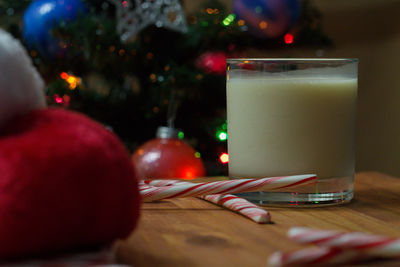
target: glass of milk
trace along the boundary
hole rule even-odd
[[[258,204],[273,204],[291,206],[329,205],[349,202],[353,196],[353,186],[355,151],[356,112],[357,98],[357,59],[254,59],[231,58],[227,60],[227,102],[229,173],[230,179],[249,178],[258,178],[304,174],[317,174],[318,179],[316,184],[290,189],[268,192],[243,193],[238,195]]]

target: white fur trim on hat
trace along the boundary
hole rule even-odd
[[[0,28],[0,127],[17,116],[25,114],[32,110],[46,107],[46,100],[44,92],[44,82],[36,69],[33,65],[31,60],[27,52],[20,42],[5,31]]]

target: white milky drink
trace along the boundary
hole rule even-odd
[[[255,178],[312,173],[316,173],[320,182],[326,179],[340,179],[347,178],[346,186],[352,191],[352,181],[354,173],[356,108],[357,100],[357,78],[351,75],[346,75],[347,71],[336,73],[330,68],[324,68],[320,71],[313,69],[298,70],[268,73],[264,71],[236,70],[228,69],[227,86],[228,143],[229,161],[229,178]],[[330,192],[329,187],[324,191]]]
[[[304,79],[265,79],[261,77],[252,79],[234,78],[229,80],[227,87],[228,115],[228,142],[230,159],[229,172],[232,177],[258,177],[287,175],[305,173],[317,173],[319,178],[339,177],[353,175],[354,169],[354,147],[355,113],[357,94],[357,81],[353,79],[316,79],[312,80]]]

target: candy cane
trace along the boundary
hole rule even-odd
[[[346,233],[337,231],[327,230],[318,230],[300,227],[293,227],[288,232],[288,237],[295,242],[309,244],[307,243],[314,244],[319,246],[336,248],[357,250],[370,255],[381,257],[400,257],[400,239],[393,238],[357,232]]]
[[[269,212],[246,200],[242,198],[232,195],[213,194],[213,195],[198,196],[201,198],[217,205],[222,206],[233,211],[237,212],[254,221],[261,224],[270,222],[271,216]],[[193,183],[177,180],[151,180],[144,182],[152,186],[160,187],[165,186],[187,185],[189,184],[193,185]]]
[[[329,266],[341,264],[347,264],[352,263],[358,261],[365,260],[371,257],[358,251],[350,250],[343,250],[335,248],[321,247],[316,248],[312,248],[304,249],[288,253],[276,252],[272,254],[268,261],[268,265],[276,267],[285,266]]]
[[[149,185],[142,182],[139,182],[138,187],[139,191],[142,191],[143,190],[152,188],[153,187]]]
[[[152,186],[158,187],[169,186],[178,185],[182,185],[195,184],[190,182],[180,180],[162,179],[158,179],[160,180],[145,180],[141,182],[143,183]]]
[[[204,183],[171,186],[157,187],[146,189],[141,191],[142,199],[144,202],[148,202],[162,199],[180,197],[199,196],[213,194],[221,194],[245,192],[265,191],[286,188],[290,188],[303,185],[315,183],[317,178],[314,174],[310,174],[306,175],[300,175],[257,179],[242,179]]]
[[[269,212],[246,200],[242,198],[232,195],[228,194],[228,195],[216,194],[212,195],[200,196],[202,198],[213,203],[227,208],[231,210],[239,213],[247,217],[256,222],[261,224],[270,222],[271,216]]]
[[[288,232],[288,237],[293,241],[304,244],[313,244],[320,247],[300,250],[288,253],[276,252],[270,258],[268,263],[272,266],[285,266],[302,265],[311,266],[315,265],[326,266],[338,264],[345,264],[368,259],[379,258],[396,258],[400,257],[400,239],[393,238],[356,232],[347,233],[331,230],[318,230],[301,227],[293,227]]]

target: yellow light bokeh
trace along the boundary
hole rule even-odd
[[[229,155],[226,153],[224,153],[220,155],[220,161],[223,163],[228,163],[229,161]]]
[[[268,27],[268,23],[265,21],[261,21],[259,24],[259,28],[262,29],[266,29]]]
[[[240,26],[243,26],[245,23],[246,22],[242,19],[241,19],[236,23]]]
[[[77,89],[75,88],[79,85],[81,85],[82,81],[79,77],[72,75],[67,74],[69,73],[63,72],[60,74],[60,77],[66,81],[69,85],[69,88],[72,90]]]
[[[72,83],[76,83],[77,79],[75,76],[70,76],[65,80],[69,83],[72,84]]]

